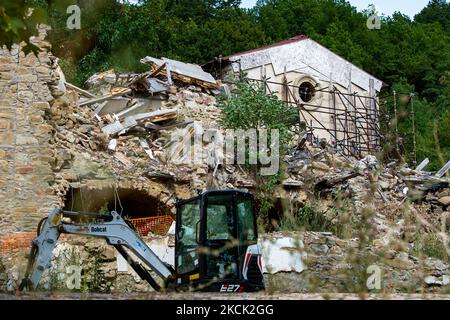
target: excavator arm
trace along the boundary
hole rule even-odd
[[[109,214],[95,214],[65,211],[56,209],[51,212],[49,216],[41,221],[38,228],[38,236],[33,240],[31,252],[25,277],[20,287],[21,290],[27,289],[36,289],[45,270],[51,267],[51,260],[53,255],[53,251],[61,234],[72,234],[100,238],[105,239],[109,245],[114,246],[123,257],[128,261],[131,266],[142,279],[147,280],[155,290],[160,291],[161,287],[158,284],[151,276],[147,268],[151,269],[168,283],[173,279],[174,275],[173,269],[162,261],[159,258],[144,242],[127,222],[116,212],[112,212]],[[137,261],[133,261],[125,248],[131,251],[140,259],[144,266]],[[83,221],[83,218],[94,222],[90,223],[72,222],[74,221]]]

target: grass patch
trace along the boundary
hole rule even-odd
[[[423,235],[419,235],[415,242],[414,250],[414,254],[419,256],[423,255],[431,258],[435,258],[440,260],[450,262],[450,255],[448,255],[445,245],[440,236],[436,234],[427,234]]]
[[[321,232],[334,232],[335,230],[331,222],[327,220],[326,216],[315,208],[311,206],[306,206],[298,210],[296,214],[284,217],[280,222],[279,231],[296,231],[300,230],[304,231]]]
[[[3,261],[2,257],[0,257],[0,292],[4,291],[6,287],[7,279],[6,267]]]

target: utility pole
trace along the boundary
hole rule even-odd
[[[415,111],[414,100],[415,94],[411,92],[410,96],[412,111],[412,118],[413,136],[413,153],[414,159],[413,159],[415,167],[417,164],[417,144],[416,137],[415,118]]]
[[[263,64],[262,69],[262,75],[263,87],[264,93],[267,93],[267,80],[266,69],[265,64]]]
[[[397,94],[395,90],[393,91],[394,105],[394,112],[395,130],[395,144],[397,153],[399,154],[398,135],[398,119],[397,102]]]

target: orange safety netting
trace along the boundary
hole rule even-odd
[[[0,237],[0,254],[8,253],[15,250],[22,249],[27,249],[31,248],[32,240],[37,236],[36,232],[24,232],[22,233],[17,233],[4,236]],[[66,239],[69,235],[61,235],[60,238],[61,240]]]
[[[134,226],[137,232],[142,236],[147,236],[151,232],[160,235],[165,235],[168,231],[174,220],[171,215],[163,215],[159,216],[137,219],[129,219],[130,223]]]
[[[160,235],[165,235],[169,229],[172,224],[174,220],[172,216],[166,215],[161,216],[151,217],[146,218],[136,219],[131,219],[129,220],[134,227],[141,236],[147,236],[151,232]],[[8,253],[14,250],[30,248],[32,241],[36,236],[36,232],[26,232],[22,233],[18,233],[0,237],[0,254]],[[62,240],[68,236],[66,235],[62,235]]]
[[[30,248],[32,240],[36,237],[36,233],[34,232],[29,232],[25,233],[19,233],[6,236],[0,237],[0,254],[3,254],[18,249]]]

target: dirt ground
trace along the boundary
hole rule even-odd
[[[164,293],[166,294],[152,293],[143,294],[141,293],[131,293],[95,294],[91,294],[55,292],[50,293],[46,292],[39,292],[35,293],[20,293],[14,294],[4,293],[0,293],[0,300],[233,300],[327,300],[358,300],[362,299],[373,300],[450,300],[450,295],[422,294],[397,294],[393,295],[373,294],[363,296],[352,294],[285,294],[249,293],[241,294],[179,293]]]

